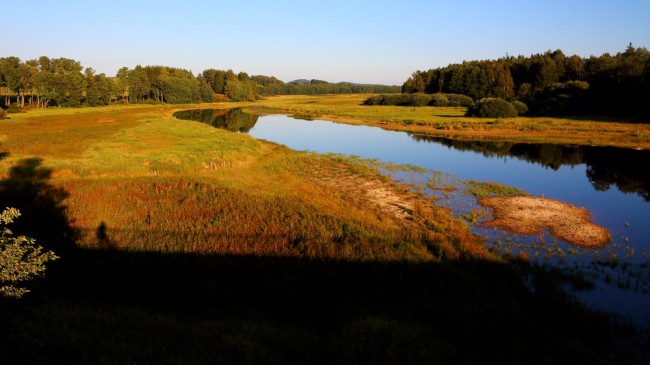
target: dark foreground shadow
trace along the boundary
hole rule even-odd
[[[333,262],[286,258],[137,253],[114,250],[80,250],[65,268],[34,284],[32,293],[22,301],[0,301],[0,359],[0,363],[73,364],[100,363],[176,364],[259,363],[286,364],[361,364],[365,363],[420,364],[452,363],[456,364],[497,363],[503,364],[594,363],[625,363],[628,359],[614,352],[613,339],[626,335],[619,327],[611,326],[606,317],[586,311],[565,298],[551,279],[542,277],[533,281],[534,295],[522,283],[521,272],[510,266],[488,262],[422,263]]]
[[[8,176],[0,181],[0,209],[4,210],[7,206],[20,209],[21,215],[10,227],[14,235],[25,235],[36,239],[37,243],[46,249],[54,251],[59,256],[68,254],[74,250],[78,234],[67,215],[67,208],[63,202],[69,195],[64,189],[53,186],[49,182],[52,170],[41,166],[42,160],[37,158],[31,158],[20,161],[10,169]]]

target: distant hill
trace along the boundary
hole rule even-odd
[[[389,85],[378,84],[358,83],[345,81],[332,83],[332,82],[314,79],[308,80],[310,79],[297,79],[292,81],[287,82],[287,84],[306,85],[329,84],[339,85],[362,86],[391,86]]]
[[[290,84],[295,84],[306,85],[311,84],[311,81],[307,79],[296,79],[298,80],[294,80],[287,83]]]
[[[315,79],[298,79],[285,83],[273,76],[255,75],[250,78],[257,84],[260,95],[306,95],[329,94],[344,94],[367,93],[379,94],[384,93],[401,93],[401,86],[391,86],[375,84],[364,84],[349,82],[345,82],[331,83],[326,81]]]
[[[376,84],[361,83],[357,83],[344,81],[337,84],[341,84],[355,86],[366,86],[370,87],[379,86],[394,86],[394,85]]]

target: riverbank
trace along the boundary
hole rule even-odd
[[[0,322],[7,330],[0,333],[0,362],[7,363],[259,363],[362,363],[374,358],[413,362],[475,363],[480,362],[519,363],[524,356],[543,364],[559,359],[619,363],[620,358],[611,337],[626,328],[612,325],[607,316],[585,310],[562,292],[562,281],[522,262],[513,266],[485,247],[482,240],[469,232],[468,226],[444,209],[379,175],[376,169],[360,160],[300,152],[199,123],[174,119],[170,113],[186,106],[155,105],[41,110],[14,116],[0,125],[2,149],[8,153],[0,163],[3,204],[17,197],[39,197],[10,201],[22,205],[27,235],[38,235],[38,242],[61,255],[43,279],[31,284],[32,293],[19,303],[0,299]],[[74,248],[61,253],[61,229],[77,234]],[[536,290],[531,292],[521,277],[535,277]],[[539,356],[540,343],[547,349]]]
[[[611,120],[604,120],[592,117],[568,118],[534,117],[503,118],[499,119],[464,117],[465,107],[415,107],[393,106],[369,106],[361,104],[371,95],[328,95],[326,96],[276,96],[266,98],[255,103],[252,110],[261,113],[281,113],[292,114],[303,118],[327,120],[344,123],[369,125],[391,130],[404,131],[422,135],[444,137],[462,140],[473,140],[536,143],[548,143],[593,146],[606,146],[637,149],[650,149],[650,124],[634,124]]]

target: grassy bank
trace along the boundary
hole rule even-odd
[[[264,110],[295,114],[307,118],[322,119],[353,124],[364,124],[392,130],[408,131],[420,134],[468,140],[486,140],[533,143],[552,143],[650,149],[650,125],[622,123],[614,120],[603,120],[597,117],[562,118],[540,117],[527,117],[492,119],[474,118],[465,117],[465,107],[415,107],[393,106],[368,106],[361,103],[371,95],[332,95],[330,96],[282,96],[270,97],[258,103]]]
[[[83,247],[98,247],[96,232],[101,225],[108,242],[115,248],[145,251],[279,255],[362,259],[434,259],[421,240],[427,233],[422,224],[401,221],[382,211],[373,200],[359,189],[342,193],[335,184],[325,184],[322,180],[333,181],[359,167],[335,159],[291,151],[283,147],[255,140],[246,135],[219,130],[199,123],[176,120],[170,117],[172,107],[133,106],[75,110],[63,109],[18,115],[2,125],[3,147],[9,153],[0,165],[8,175],[11,168],[30,158],[41,159],[32,169],[52,172],[50,183],[68,192],[67,212],[81,234],[79,240]],[[456,233],[451,241],[478,242],[466,230],[430,204],[422,203],[418,215],[441,217],[434,223]],[[384,184],[376,173],[367,168],[362,180]]]
[[[194,122],[176,120],[170,116],[179,106],[119,106],[87,109],[48,109],[16,115],[0,124],[1,148],[8,153],[0,163],[0,202],[18,207],[24,214],[14,232],[28,234],[63,257],[51,266],[46,277],[33,284],[33,292],[22,301],[0,300],[0,363],[142,364],[259,363],[405,363],[550,362],[562,358],[581,362],[618,363],[630,360],[615,350],[613,338],[629,338],[603,316],[584,310],[562,294],[559,279],[538,273],[523,263],[512,266],[486,249],[479,238],[469,233],[467,225],[452,218],[450,212],[391,183],[362,161],[299,152]],[[389,210],[373,191],[406,207],[400,211]],[[322,98],[323,108],[333,108]]]

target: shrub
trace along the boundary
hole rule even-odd
[[[43,273],[45,269],[45,263],[59,258],[51,251],[43,252],[41,246],[37,245],[33,239],[28,237],[22,236],[15,237],[6,225],[12,223],[14,219],[20,216],[20,212],[14,208],[6,208],[0,215],[0,223],[3,226],[0,230],[0,294],[6,297],[10,297],[19,298],[30,290],[17,286],[22,282],[30,279]]]
[[[382,94],[381,96],[382,98],[381,105],[385,105],[406,106],[411,106],[412,98],[411,94]]]
[[[405,93],[399,93],[397,94],[383,94],[370,97],[363,102],[363,105],[381,105],[404,106],[426,106],[426,105],[438,107],[455,106],[471,107],[475,104],[471,97],[459,94],[451,94],[437,93],[433,94],[415,93],[411,94]]]
[[[212,95],[212,102],[226,102],[231,100],[229,98],[223,94],[216,93]]]
[[[381,105],[382,100],[382,96],[380,95],[376,95],[378,96],[373,96],[367,99],[363,102],[363,105]]]
[[[511,102],[512,106],[514,107],[517,112],[518,115],[523,115],[527,114],[529,110],[527,105],[524,103],[518,100],[516,100]]]
[[[437,107],[444,107],[448,106],[449,102],[449,101],[448,97],[444,94],[440,93],[437,93],[432,95],[431,101],[429,105]]]
[[[475,104],[472,98],[468,96],[460,94],[446,94],[447,98],[448,98],[449,102],[448,106],[454,106],[471,107]]]
[[[25,113],[26,111],[18,105],[17,104],[13,104],[9,106],[6,111],[8,113]]]
[[[483,118],[511,118],[517,116],[517,112],[512,104],[500,98],[484,98],[475,103],[475,105],[467,110],[466,116],[471,116]]]
[[[7,116],[7,111],[5,109],[1,108],[0,109],[0,120],[5,119]]]
[[[410,105],[413,106],[425,106],[429,104],[432,99],[433,98],[429,95],[421,93],[417,93],[415,94],[411,94],[411,100]]]

